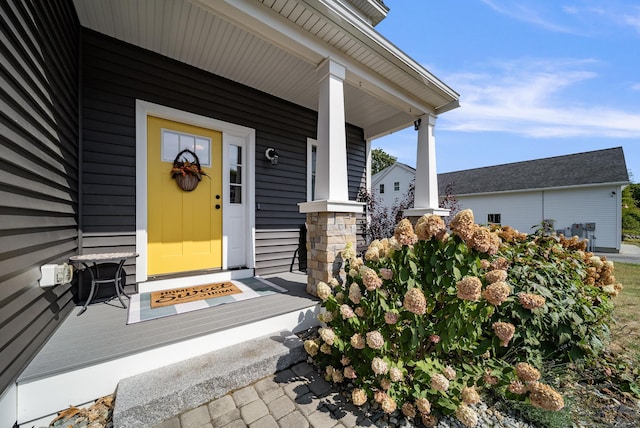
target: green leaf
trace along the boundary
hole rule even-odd
[[[571,339],[571,335],[567,333],[561,333],[559,336],[559,344],[561,345],[570,341]]]
[[[409,263],[409,265],[411,272],[414,276],[417,275],[418,269],[417,265],[416,264],[413,260],[410,260]]]

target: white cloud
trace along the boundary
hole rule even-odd
[[[636,90],[640,91],[640,83],[635,83],[637,84],[632,84],[631,87],[632,90]]]
[[[548,15],[545,11],[541,10],[539,2],[522,1],[516,2],[509,2],[507,4],[502,0],[480,0],[485,4],[495,11],[502,14],[510,17],[554,32],[571,33],[575,33],[575,30],[566,25],[555,22]]]
[[[640,135],[640,112],[627,112],[612,106],[603,105],[600,99],[574,99],[569,95],[577,84],[586,87],[598,74],[588,68],[594,60],[567,60],[521,59],[513,61],[494,64],[487,73],[464,73],[448,76],[445,80],[461,94],[461,107],[441,117],[438,128],[442,130],[472,132],[501,132],[535,138],[557,138],[587,136],[591,137],[636,138]],[[586,89],[580,93],[589,95],[590,91]]]
[[[480,0],[486,5],[496,12],[512,18],[553,32],[566,33],[584,36],[605,33],[614,33],[625,27],[629,27],[640,35],[640,7],[628,1],[620,0],[576,0],[570,5],[561,5],[529,0],[522,0],[517,2],[502,0]]]
[[[632,27],[640,35],[640,7],[636,7],[628,13],[623,14],[621,19],[623,24]]]

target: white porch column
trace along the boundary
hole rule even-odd
[[[328,281],[339,276],[342,263],[339,253],[344,249],[347,243],[356,244],[356,213],[363,211],[363,203],[349,201],[348,186],[344,93],[345,67],[329,58],[321,63],[317,70],[319,81],[319,93],[315,190],[315,200],[299,204],[300,213],[306,213],[307,223],[307,290],[310,294],[317,295],[317,285],[319,281]]]
[[[319,81],[319,98],[317,132],[317,148],[316,185],[315,194],[317,200],[348,201],[348,196],[345,119],[344,98],[344,83],[346,68],[331,59],[327,59],[320,64],[317,70]]]
[[[418,132],[417,153],[414,208],[405,211],[403,216],[410,217],[419,217],[425,214],[435,214],[441,216],[448,216],[451,210],[439,208],[439,200],[437,176],[434,128],[436,120],[436,116],[428,114],[420,117],[420,124]]]
[[[315,189],[315,200],[299,204],[300,212],[304,213],[313,212],[362,212],[362,204],[349,201],[348,189],[347,159],[344,96],[344,81],[346,73],[346,68],[328,57],[318,66],[317,71],[319,82],[319,98],[317,132],[317,151]]]

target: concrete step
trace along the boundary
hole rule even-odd
[[[149,427],[220,397],[232,391],[289,367],[307,358],[302,341],[291,332],[285,331],[271,334],[147,372],[123,379],[118,383],[113,418],[114,426],[118,428],[128,428]]]

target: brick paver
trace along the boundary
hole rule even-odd
[[[337,421],[333,417],[328,408],[323,407],[307,416],[308,420],[310,424],[313,428],[330,428],[336,425]]]
[[[279,426],[275,419],[274,419],[272,415],[266,415],[249,425],[249,428],[279,428]]]
[[[254,387],[251,385],[234,392],[232,396],[236,406],[241,407],[251,402],[259,399],[258,395]]]
[[[293,411],[295,412],[290,413],[278,421],[280,428],[290,428],[294,427],[299,428],[308,428],[309,424],[308,420],[298,411]]]
[[[254,387],[260,398],[267,404],[280,397],[284,395],[284,391],[279,383],[275,381],[275,376],[273,377],[266,378],[256,383]]]
[[[181,428],[199,428],[211,421],[207,405],[204,405],[189,411],[181,415],[180,418]]]
[[[250,424],[270,413],[265,403],[259,400],[255,400],[244,406],[240,408],[240,414],[245,423]]]

